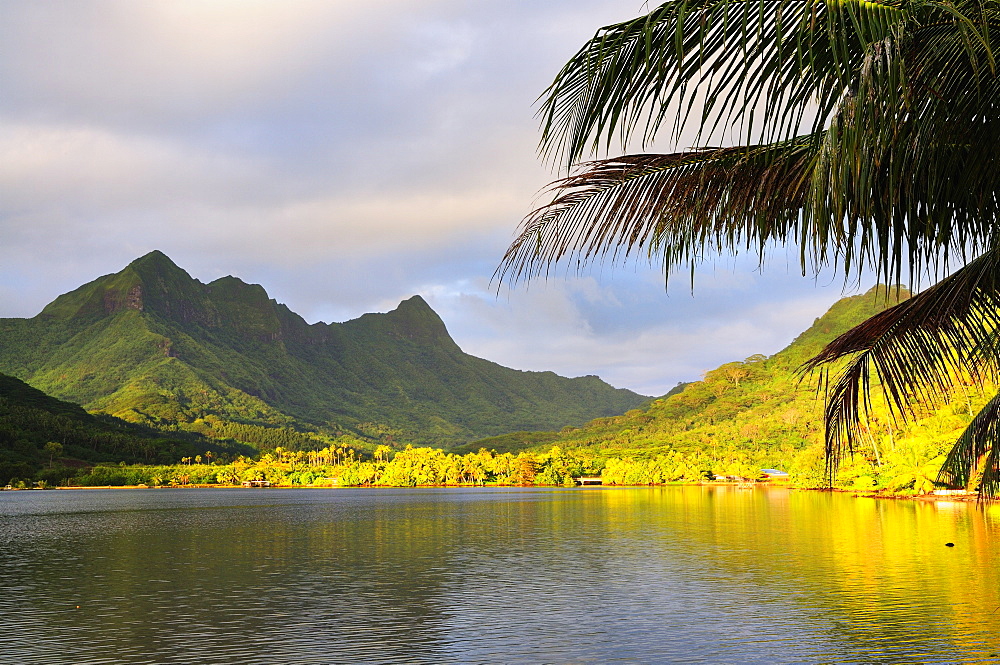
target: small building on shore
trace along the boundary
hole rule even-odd
[[[598,485],[603,485],[602,477],[579,477],[574,479],[574,483],[581,486]]]

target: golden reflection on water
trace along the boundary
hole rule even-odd
[[[912,645],[919,651],[935,652],[947,662],[1000,662],[996,652],[1000,643],[1000,581],[998,577],[1000,505],[980,506],[973,503],[891,500],[779,489],[744,490],[727,487],[664,488],[658,498],[672,521],[671,530],[688,547],[701,550],[717,565],[744,577],[742,581],[753,594],[764,590],[782,592],[805,614],[820,612],[847,639],[871,646],[873,658],[882,658],[894,648]],[[636,497],[627,492],[605,494],[609,506],[626,515],[635,510]],[[952,644],[956,650],[950,655],[933,644]],[[967,661],[958,652],[979,653]]]

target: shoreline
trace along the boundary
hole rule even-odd
[[[137,490],[146,489],[169,490],[202,489],[230,489],[253,490],[280,489],[310,490],[331,489],[462,489],[485,487],[506,488],[576,489],[616,489],[690,486],[701,487],[728,487],[748,490],[778,488],[797,491],[816,492],[833,492],[851,495],[856,498],[863,498],[897,500],[914,500],[928,502],[987,503],[976,492],[952,491],[941,494],[903,494],[868,492],[837,488],[798,488],[785,483],[754,483],[750,485],[736,482],[709,482],[707,483],[669,483],[649,485],[577,485],[573,487],[540,485],[432,485],[410,486],[337,486],[275,485],[265,488],[254,488],[224,484],[193,484],[172,486],[126,485],[79,486],[57,486],[45,489],[35,488],[9,488],[2,491],[95,490]]]

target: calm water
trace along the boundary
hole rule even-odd
[[[722,488],[674,488],[538,490],[164,490],[4,492],[0,497],[0,663],[959,663],[1000,662],[1000,507],[873,500],[818,493]]]

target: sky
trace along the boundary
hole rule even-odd
[[[581,274],[557,271],[546,280],[500,288],[491,278],[521,219],[540,202],[546,184],[560,175],[538,158],[537,98],[570,56],[602,25],[639,16],[644,4],[627,0],[0,0],[0,317],[32,317],[57,296],[158,248],[203,283],[228,274],[259,285],[308,321],[345,321],[367,312],[392,310],[404,298],[420,293],[441,316],[455,340],[467,352],[517,369],[554,371],[565,376],[598,375],[613,385],[656,396],[725,362],[781,349],[848,291],[836,276],[802,277],[794,251],[778,248],[762,268],[755,257],[718,257],[697,268],[693,288],[685,274],[666,282],[660,269],[647,264],[599,265]]]

